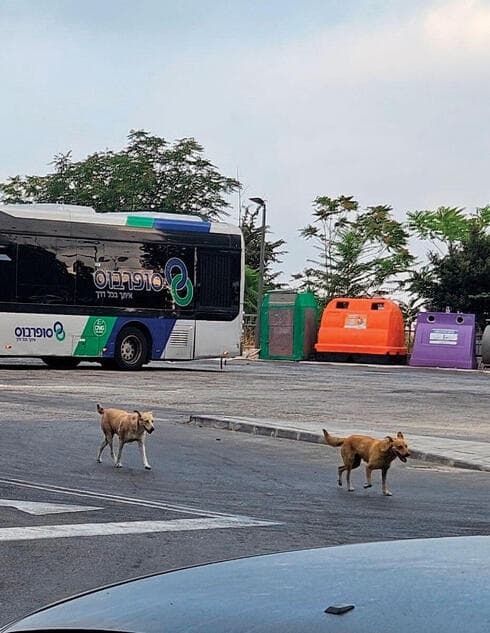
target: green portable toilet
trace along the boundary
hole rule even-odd
[[[317,300],[312,292],[305,292],[299,293],[292,290],[279,290],[269,292],[264,298],[261,311],[260,359],[304,360],[309,358],[313,353],[316,339],[319,308]]]

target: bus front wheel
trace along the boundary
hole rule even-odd
[[[148,342],[146,337],[142,331],[135,327],[126,327],[119,334],[116,341],[114,359],[116,366],[122,370],[136,370],[140,369],[147,359],[148,351]]]
[[[41,359],[49,368],[56,369],[72,369],[76,367],[80,363],[79,359],[72,357],[54,357],[42,357]]]

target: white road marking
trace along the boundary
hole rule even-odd
[[[162,521],[143,521],[58,525],[23,527],[17,527],[0,529],[0,541],[17,541],[77,537],[127,535],[160,532],[169,532],[254,527],[267,527],[279,524],[273,522],[257,520],[245,517],[226,517],[221,518],[181,519]]]
[[[21,500],[7,499],[0,499],[0,507],[12,507],[23,512],[34,515],[44,515],[62,513],[78,512],[100,510],[103,508],[98,507],[74,505],[70,504],[56,504],[44,502],[34,502]]]
[[[56,391],[60,390],[67,391],[73,391],[73,387],[67,386],[66,382],[64,383],[55,383],[51,382],[47,385],[43,383],[30,383],[23,385],[13,385],[6,383],[0,383],[0,389],[4,389],[10,391],[18,391],[20,392],[26,389],[52,391]],[[95,390],[98,388],[97,385],[85,385],[83,389]],[[101,385],[102,389],[109,390],[111,386],[105,386]]]
[[[121,496],[79,489],[70,488],[59,486],[9,478],[0,478],[0,484],[11,485],[65,495],[87,497],[110,501],[120,504],[134,505],[170,511],[180,513],[210,517],[226,517],[235,516],[228,513],[223,513],[205,510],[183,505]]]
[[[0,478],[0,484],[19,487],[64,495],[94,498],[118,504],[147,507],[155,509],[198,516],[201,518],[192,518],[157,521],[140,521],[122,522],[15,527],[0,529],[0,542],[91,536],[103,536],[150,533],[216,529],[265,527],[281,525],[282,523],[257,519],[246,516],[228,514],[199,509],[194,507],[96,492],[9,478]],[[29,502],[20,502],[26,504],[68,508],[73,506],[62,504],[36,504]],[[5,506],[13,500],[5,500]],[[90,506],[78,506],[86,510]]]
[[[52,392],[62,392],[73,393],[73,386],[70,386],[65,383],[56,384],[50,382],[49,385],[43,384],[29,383],[23,386],[12,385],[7,383],[0,383],[0,390],[7,390],[10,392],[20,392],[24,393],[28,390],[37,392],[41,391]],[[127,388],[123,387],[98,385],[83,385],[83,392],[92,392],[96,393],[104,391],[111,393],[127,393]],[[165,393],[178,393],[179,389],[175,389],[169,392],[166,389]]]

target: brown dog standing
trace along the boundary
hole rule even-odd
[[[367,482],[364,487],[368,488],[372,486],[372,470],[382,469],[382,493],[388,497],[392,494],[387,488],[386,481],[387,473],[392,461],[397,457],[404,463],[410,455],[407,444],[402,433],[398,432],[395,439],[389,436],[382,440],[362,435],[354,435],[344,438],[338,438],[331,435],[323,428],[324,439],[328,445],[336,447],[340,446],[344,465],[338,468],[338,484],[342,487],[342,475],[345,470],[349,492],[354,490],[351,485],[350,476],[352,469],[357,468],[363,459],[367,464],[366,469]]]
[[[146,470],[152,469],[147,460],[145,443],[147,435],[152,433],[154,429],[154,421],[152,412],[145,412],[141,413],[135,410],[133,414],[126,411],[112,408],[104,408],[97,404],[97,410],[101,416],[101,427],[104,434],[105,438],[101,445],[98,453],[97,460],[100,464],[102,453],[105,447],[109,444],[112,459],[115,463],[116,468],[122,467],[121,459],[123,446],[128,442],[138,442],[141,450],[144,466]],[[115,457],[113,447],[113,436],[118,434],[119,440],[119,447],[117,461]]]

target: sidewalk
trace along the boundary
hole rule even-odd
[[[448,466],[490,472],[490,444],[485,442],[449,439],[438,437],[407,434],[411,456],[416,459]],[[293,426],[289,423],[260,419],[203,415],[191,415],[188,423],[193,425],[235,431],[264,436],[317,443],[324,443],[323,435],[317,425],[310,422],[298,422]],[[373,430],[367,427],[363,428],[351,428],[330,425],[327,430],[334,435],[344,437],[351,434],[364,434],[379,437],[389,434],[390,431]]]

